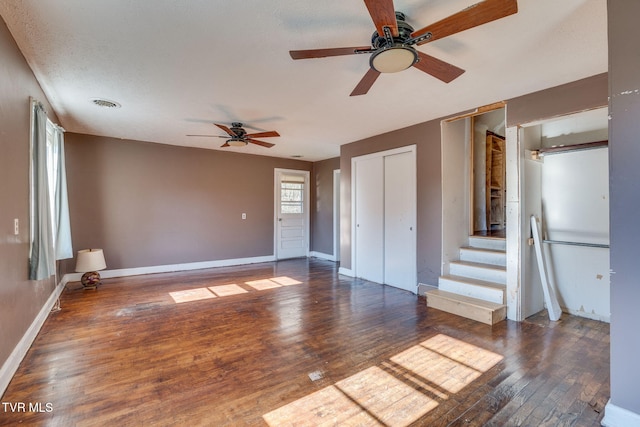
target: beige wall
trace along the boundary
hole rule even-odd
[[[57,120],[40,87],[6,27],[5,22],[0,20],[0,367],[4,364],[54,290],[54,280],[28,281],[29,229],[29,168],[30,96],[44,104],[49,116],[53,121]],[[20,226],[19,235],[14,235],[14,219],[18,219]]]
[[[274,167],[310,171],[313,164],[305,161],[157,144],[77,134],[67,133],[65,141],[71,224],[74,250],[99,247],[104,249],[108,269],[118,269],[267,256],[273,255],[274,237]],[[247,214],[246,220],[241,219],[242,212]]]

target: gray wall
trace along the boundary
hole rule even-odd
[[[640,30],[636,20],[640,14],[640,1],[608,0],[610,101],[609,151],[610,173],[610,204],[611,308],[611,404],[630,411],[640,416],[640,370],[637,363],[640,358],[640,311],[638,307],[640,300],[640,266],[639,262],[640,222],[637,217],[640,210],[640,136],[640,56],[638,46]]]
[[[333,178],[334,170],[340,169],[340,159],[338,157],[313,163],[312,182],[313,189],[312,194],[312,241],[311,250],[328,255],[334,255],[333,238],[333,213],[334,203]]]
[[[53,111],[39,85],[5,25],[4,21],[0,20],[0,366],[4,364],[39,312],[54,289],[54,279],[35,281],[28,281],[29,227],[29,173],[30,97],[37,99],[44,104],[49,116],[54,121],[58,121]],[[20,227],[19,235],[14,235],[14,221],[17,217]]]
[[[340,163],[341,175],[341,224],[342,230],[341,253],[341,267],[351,269],[351,158],[358,156],[413,144],[417,145],[417,199],[418,237],[417,255],[418,283],[436,285],[440,274],[441,258],[441,225],[442,221],[441,166],[441,121],[445,118],[441,118],[342,146]],[[607,104],[607,74],[602,74],[564,85],[519,97],[507,101],[507,124],[511,126],[603,106]]]
[[[418,283],[436,285],[440,271],[441,223],[441,194],[440,119],[427,122],[342,146],[340,163],[341,177],[341,267],[351,269],[351,158],[363,155],[409,145],[417,144],[417,191],[418,195],[417,206],[417,263]]]
[[[313,164],[305,161],[157,144],[77,134],[66,133],[65,143],[72,237],[75,250],[98,247],[103,248],[108,269],[116,269],[265,256],[273,255],[274,229],[274,167],[310,171]],[[241,219],[242,212],[247,214],[246,220]],[[73,270],[67,262],[66,271]]]

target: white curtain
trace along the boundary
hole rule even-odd
[[[30,266],[29,279],[34,280],[46,279],[55,274],[55,260],[73,258],[67,192],[64,147],[64,130],[48,121],[45,110],[40,103],[32,101],[33,115],[31,150],[31,184],[32,188],[31,207],[31,231]],[[49,128],[49,141],[47,141],[47,132]]]
[[[32,126],[31,157],[31,233],[32,231],[29,265],[29,280],[36,280],[46,279],[55,274],[55,257],[54,252],[49,189],[48,179],[46,134],[47,118],[43,105],[37,102],[32,102],[33,113]]]
[[[64,144],[64,131],[61,127],[54,125],[53,152],[56,174],[55,179],[54,204],[55,244],[55,252],[57,260],[72,258],[73,254],[67,190],[65,159]]]

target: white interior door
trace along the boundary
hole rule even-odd
[[[308,193],[309,171],[300,171],[276,169],[275,190],[276,199],[275,204],[276,211],[275,238],[275,253],[276,259],[282,259],[308,256],[309,215],[308,210]]]
[[[416,293],[417,284],[416,265],[416,236],[415,225],[416,209],[415,156],[414,152],[405,152],[384,157],[384,283]]]
[[[384,277],[383,273],[384,257],[383,246],[384,242],[383,238],[384,222],[383,211],[384,207],[383,188],[384,183],[383,168],[383,157],[371,157],[359,160],[355,163],[355,180],[356,184],[355,201],[355,276],[383,284]]]

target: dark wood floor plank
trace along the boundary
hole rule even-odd
[[[490,326],[425,307],[425,299],[398,289],[338,275],[335,263],[314,259],[301,259],[228,268],[110,279],[95,291],[83,291],[78,283],[71,283],[61,297],[62,310],[50,315],[3,396],[2,402],[32,404],[26,411],[12,412],[0,408],[0,426],[21,424],[39,426],[146,425],[265,426],[270,419],[274,425],[310,425],[342,423],[431,426],[599,425],[609,394],[609,324],[563,314],[559,322],[550,322],[545,311],[521,323],[506,321]],[[175,299],[199,295],[207,298],[177,304]]]

